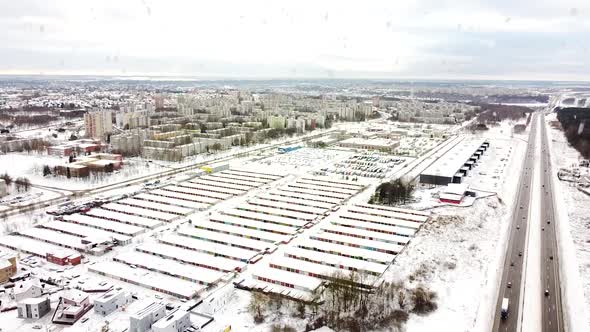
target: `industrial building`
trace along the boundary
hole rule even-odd
[[[160,319],[165,316],[165,306],[159,303],[153,302],[148,304],[144,307],[130,316],[130,323],[129,332],[142,332],[149,331],[154,323]]]
[[[461,183],[463,178],[475,165],[489,146],[489,142],[482,140],[467,140],[463,139],[456,145],[435,161],[420,174],[419,179],[420,183],[436,185],[446,185],[450,183]]]
[[[366,138],[355,137],[346,139],[337,143],[338,146],[348,148],[356,149],[373,150],[390,153],[394,151],[399,145],[399,141],[390,139],[380,138]]]
[[[17,270],[16,255],[10,253],[4,252],[0,252],[0,284],[6,282],[15,274]]]
[[[122,290],[112,290],[105,293],[99,297],[94,300],[94,311],[99,314],[105,316],[127,305],[131,302],[132,298],[129,293]]]
[[[51,306],[49,297],[35,297],[33,298],[26,298],[22,300],[17,302],[17,316],[20,318],[38,319],[44,316],[51,310]]]

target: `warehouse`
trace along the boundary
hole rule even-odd
[[[399,219],[391,216],[387,217],[372,215],[364,213],[359,213],[348,210],[343,212],[340,216],[340,219],[345,219],[354,221],[358,221],[367,222],[384,225],[395,226],[407,228],[412,230],[416,230],[420,228],[423,223],[418,222]]]
[[[216,185],[210,185],[200,184],[188,182],[184,182],[177,185],[184,188],[190,188],[200,190],[207,192],[211,192],[225,194],[229,195],[228,197],[241,195],[246,191],[242,190],[232,189]]]
[[[322,280],[317,278],[299,274],[295,275],[286,271],[281,270],[277,269],[274,269],[270,271],[259,272],[252,275],[257,280],[286,287],[304,291],[309,292],[313,292],[322,285]]]
[[[82,238],[71,235],[65,234],[50,230],[36,227],[32,227],[18,232],[20,235],[41,241],[53,244],[66,248],[76,250],[81,252],[85,252],[91,249],[91,244],[82,244]]]
[[[364,212],[366,213],[385,216],[385,217],[390,216],[389,212],[395,212],[402,213],[406,215],[418,216],[427,217],[421,221],[425,222],[430,215],[430,213],[428,212],[421,211],[401,208],[381,205],[364,204],[360,203],[361,204],[355,204],[354,207],[367,208],[373,210]],[[399,219],[404,219],[403,217]],[[407,220],[412,220],[411,218]],[[416,220],[419,221],[421,220]]]
[[[425,223],[429,218],[428,214],[417,211],[397,208],[394,210],[385,209],[378,205],[361,204],[357,204],[349,207],[347,209],[351,217],[358,214],[363,215],[377,216],[387,218],[393,218],[393,219],[410,221],[419,225]]]
[[[314,178],[306,177],[302,177],[297,181],[304,183],[311,183],[320,184],[336,188],[352,189],[358,191],[364,188],[364,186],[358,184],[325,177],[312,177]]]
[[[317,217],[317,215],[296,211],[284,209],[273,207],[261,206],[249,204],[245,204],[243,205],[239,205],[237,209],[245,211],[249,211],[262,214],[271,215],[287,218],[307,221],[309,222],[315,220]]]
[[[229,215],[261,222],[265,223],[269,223],[297,228],[304,227],[309,223],[307,221],[290,218],[288,218],[261,213],[236,209],[229,209],[223,212],[224,215]]]
[[[303,213],[307,214],[322,215],[326,213],[330,208],[320,208],[312,206],[308,206],[294,203],[292,204],[282,201],[271,200],[266,198],[268,196],[258,196],[255,198],[249,199],[248,202],[249,204],[262,207],[266,207],[275,208],[281,210],[291,211]],[[327,206],[331,208],[331,204]]]
[[[60,233],[71,235],[81,238],[80,241],[84,241],[90,243],[98,243],[116,240],[118,244],[125,245],[131,243],[131,237],[94,228],[78,224],[65,222],[55,220],[40,225],[39,227],[50,230],[56,231]]]
[[[468,140],[464,139],[435,161],[420,174],[420,183],[439,185],[446,185],[450,183],[461,183],[463,178],[466,174],[465,166],[471,167],[478,158],[476,154],[478,151],[483,152],[480,148],[485,147],[487,142],[483,140]]]
[[[374,223],[369,221],[364,220],[361,222],[340,218],[331,221],[332,224],[339,226],[343,226],[353,228],[361,229],[374,232],[378,232],[392,235],[396,235],[408,237],[414,236],[415,230],[397,226],[398,225],[387,225],[378,223]]]
[[[246,264],[239,261],[222,257],[218,257],[208,254],[165,244],[159,243],[151,243],[147,244],[143,244],[137,247],[136,251],[153,255],[193,265],[199,267],[211,270],[225,272],[240,271],[244,270]]]
[[[223,172],[220,174],[230,174],[248,177],[251,178],[256,178],[263,179],[269,182],[275,181],[278,180],[284,176],[280,175],[267,173],[262,173],[244,169],[232,169]]]
[[[396,255],[382,252],[363,249],[355,247],[332,243],[324,241],[320,241],[307,238],[299,243],[297,246],[302,248],[344,257],[353,258],[381,264],[388,264],[392,262]]]
[[[182,183],[179,185],[192,184],[210,186],[222,188],[231,189],[237,190],[243,192],[249,191],[253,186],[247,186],[233,182],[231,183],[223,181],[218,181],[214,179],[210,179],[203,177],[205,178],[201,178]]]
[[[111,211],[99,208],[89,210],[86,214],[92,216],[99,218],[141,227],[146,228],[153,229],[163,225],[163,221],[154,219],[147,217],[136,216],[129,214],[113,211]]]
[[[293,208],[296,208],[300,206],[317,208],[323,210],[322,214],[338,205],[334,203],[328,203],[304,198],[292,197],[285,196],[273,194],[273,192],[257,195],[257,198],[267,200],[273,202],[279,202],[283,204],[293,205]]]
[[[197,222],[193,224],[196,228],[216,232],[242,237],[253,239],[270,243],[288,243],[292,238],[289,236],[273,233],[262,231],[236,226],[206,221],[207,222]]]
[[[323,265],[350,271],[363,272],[373,276],[379,277],[387,269],[387,265],[365,261],[338,255],[334,255],[296,247],[290,247],[285,250],[285,257],[288,257],[313,263]]]
[[[195,251],[226,258],[237,260],[243,262],[247,262],[257,255],[258,251],[251,250],[222,244],[175,234],[170,234],[161,238],[160,242],[170,245]]]
[[[117,203],[130,206],[166,213],[170,214],[174,214],[178,216],[185,216],[193,212],[191,209],[177,206],[173,205],[144,200],[132,198],[126,198],[121,200],[117,201]]]
[[[120,204],[116,203],[108,203],[101,206],[101,208],[109,211],[118,212],[135,216],[145,217],[159,220],[169,222],[180,217],[177,215],[153,210],[149,210],[133,206]]]
[[[89,266],[88,271],[123,281],[174,296],[188,300],[198,295],[207,286],[186,280],[183,280],[178,278],[148,271],[144,269],[133,268],[126,264],[109,261],[103,261]]]
[[[47,258],[47,253],[59,252],[61,251],[66,253],[69,256],[79,256],[78,252],[73,250],[65,249],[57,245],[39,241],[28,237],[13,235],[8,235],[0,237],[0,246],[1,246],[20,252],[44,258]]]
[[[321,229],[326,232],[342,235],[360,238],[363,239],[388,243],[401,245],[405,245],[409,242],[409,238],[404,236],[391,235],[354,228],[348,227],[338,226],[331,224],[327,225],[322,225]]]
[[[284,271],[293,272],[297,274],[305,275],[331,281],[332,276],[342,273],[347,274],[347,273],[338,268],[326,265],[318,264],[302,260],[286,257],[277,256],[268,264],[271,268],[283,270]],[[355,280],[355,284],[360,287],[368,288],[372,288],[377,278],[368,274],[366,277]],[[295,279],[298,276],[294,276]]]
[[[134,266],[148,270],[190,281],[203,285],[214,284],[220,280],[224,273],[219,271],[182,264],[168,259],[160,258],[154,255],[137,252],[132,251],[120,254],[113,258],[113,261],[123,263],[132,267]]]
[[[214,203],[220,200],[225,200],[233,196],[233,194],[221,193],[217,192],[213,192],[206,190],[201,190],[197,189],[178,186],[168,186],[161,189],[165,190],[163,191],[172,192],[186,194],[203,197],[215,199]],[[159,195],[161,193],[157,190]],[[173,195],[170,192],[169,195]]]
[[[369,240],[361,238],[321,231],[314,234],[310,235],[310,239],[320,241],[351,247],[353,247],[381,252],[395,255],[402,251],[404,247],[403,245],[389,243],[378,241]]]
[[[183,227],[178,229],[177,233],[181,235],[225,245],[257,251],[265,251],[276,247],[275,245],[265,242],[241,236],[236,236],[234,235],[221,233],[217,231],[211,231],[203,229],[198,229],[191,227]]]
[[[209,205],[204,203],[194,202],[178,199],[156,195],[149,193],[141,193],[133,197],[133,198],[150,202],[153,202],[173,206],[187,208],[191,210],[195,210],[199,211],[207,209]]]
[[[210,175],[202,178],[209,181],[213,181],[222,183],[235,184],[242,186],[249,187],[250,189],[258,187],[263,185],[268,182],[263,180],[254,181],[250,178],[232,177],[228,178],[223,173],[218,175]]]
[[[140,227],[122,223],[90,216],[82,214],[74,214],[72,215],[65,215],[60,218],[65,222],[79,224],[98,229],[133,237],[145,232],[145,228]]]
[[[209,205],[214,204],[219,201],[219,198],[206,197],[202,196],[195,195],[191,193],[184,193],[173,191],[172,187],[167,187],[162,189],[157,189],[150,192],[151,195],[161,196],[162,197],[176,199],[189,202],[196,203],[205,204]]]
[[[218,214],[210,217],[210,221],[223,224],[240,227],[266,232],[269,232],[282,235],[293,235],[297,229],[292,227],[282,225],[273,223],[258,221],[227,215],[222,215]]]

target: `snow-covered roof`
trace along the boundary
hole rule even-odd
[[[252,238],[267,242],[272,243],[287,241],[290,237],[286,235],[277,234],[265,231],[262,231],[236,226],[214,222],[198,220],[192,224],[201,229],[205,229],[222,233],[235,235],[238,236],[242,236],[248,238]]]
[[[274,194],[270,193],[264,193],[257,195],[257,198],[267,200],[274,202],[280,202],[285,204],[293,205],[295,208],[299,206],[305,206],[318,208],[323,210],[324,212],[332,208],[337,204],[324,202],[303,198],[296,197],[292,196],[291,197]]]
[[[464,193],[468,190],[469,186],[468,184],[464,183],[449,183],[447,186],[442,189],[442,192],[446,194],[464,195]]]
[[[206,192],[212,192],[217,193],[226,194],[230,196],[240,195],[244,193],[244,190],[231,189],[224,186],[220,186],[211,184],[207,184],[187,182],[184,182],[177,185],[184,188],[190,188],[200,190]]]
[[[192,298],[198,293],[203,290],[205,286],[194,282],[146,270],[138,268],[135,269],[126,264],[110,261],[102,261],[89,266],[87,270],[119,279],[124,279],[135,284],[154,289],[160,289],[171,294],[185,298]]]
[[[325,213],[326,209],[317,207],[297,204],[293,204],[285,202],[280,201],[280,202],[269,200],[264,197],[258,197],[252,198],[248,200],[248,203],[255,205],[259,207],[263,206],[276,208],[281,211],[294,211],[306,214],[310,214],[321,215]],[[312,216],[314,220],[316,216]]]
[[[463,140],[438,159],[421,173],[425,175],[447,177],[452,178],[485,141],[482,139],[473,139],[471,140]]]
[[[112,210],[118,212],[130,214],[149,218],[162,220],[167,222],[172,220],[178,218],[178,215],[163,212],[159,211],[150,210],[133,206],[116,203],[108,203],[102,206],[103,209]]]
[[[130,252],[121,253],[114,258],[114,261],[125,263],[129,265],[133,265],[150,270],[170,275],[187,280],[189,280],[207,285],[207,284],[216,283],[223,276],[223,272],[213,270],[189,264],[180,263],[171,259],[162,258],[154,255],[131,250]]]
[[[385,217],[386,218],[393,218],[401,220],[405,220],[417,223],[422,223],[427,221],[429,217],[428,215],[423,213],[420,211],[415,211],[404,209],[399,209],[393,210],[385,209],[385,207],[380,209],[373,206],[365,205],[354,205],[348,207],[347,210],[351,213],[356,214]]]
[[[72,215],[66,215],[62,216],[62,219],[67,222],[72,222],[87,225],[99,229],[110,230],[117,233],[124,234],[130,236],[135,236],[145,231],[145,229],[141,227],[136,226],[118,222],[82,214],[74,214]]]
[[[264,221],[271,223],[283,225],[287,225],[293,227],[301,227],[307,224],[308,221],[268,214],[261,212],[266,212],[268,208],[256,206],[251,206],[258,209],[259,212],[248,211],[239,209],[248,205],[246,204],[238,206],[238,208],[228,209],[225,211],[223,211],[224,214],[242,217],[246,219],[251,219],[255,220]]]
[[[320,226],[322,230],[327,231],[338,234],[343,234],[366,239],[370,239],[372,241],[376,241],[388,243],[404,245],[408,243],[410,239],[409,237],[393,235],[360,229],[335,225],[331,224],[325,224]]]
[[[167,204],[149,201],[140,199],[132,198],[126,198],[121,200],[117,201],[117,203],[127,205],[138,207],[150,210],[156,210],[168,213],[180,215],[186,215],[190,214],[193,210],[188,208]]]
[[[403,236],[413,236],[415,233],[415,229],[407,228],[402,226],[394,225],[389,225],[367,221],[359,221],[341,218],[339,218],[331,221],[332,224],[361,229],[372,231],[377,231],[385,233],[392,233]]]
[[[209,217],[210,221],[226,224],[243,227],[256,230],[281,234],[290,235],[296,233],[297,229],[293,227],[285,226],[285,225],[259,221],[228,215],[215,214]]]
[[[333,243],[306,238],[298,243],[298,246],[313,250],[317,250],[326,252],[337,255],[345,255],[349,257],[361,257],[366,260],[376,262],[383,264],[388,264],[394,260],[395,255],[382,252],[354,247]]]
[[[209,207],[208,204],[185,200],[181,199],[171,198],[149,193],[141,193],[133,197],[144,200],[158,202],[160,203],[183,207],[196,210],[203,210]]]
[[[388,252],[397,254],[403,250],[404,246],[399,244],[389,243],[378,241],[369,240],[367,239],[338,234],[321,231],[310,235],[311,239],[322,241],[326,241],[334,243],[342,244],[346,246],[351,246],[371,250],[378,250],[382,252],[388,253]]]
[[[350,220],[367,222],[377,224],[403,227],[409,229],[415,230],[419,228],[423,224],[418,222],[413,221],[403,220],[391,217],[387,217],[358,213],[354,213],[350,211],[345,211],[340,214],[340,219],[346,219]]]
[[[169,190],[165,189],[157,189],[150,192],[150,194],[155,195],[182,200],[190,202],[205,204],[214,204],[219,201],[219,198],[216,198],[200,196],[189,193],[183,193]]]
[[[233,196],[232,194],[216,192],[205,190],[200,189],[183,187],[179,186],[171,185],[172,186],[167,186],[163,188],[166,191],[171,191],[183,193],[198,196],[202,196],[211,198],[215,198],[217,200],[224,200],[229,198]]]
[[[247,186],[235,183],[223,181],[218,181],[215,179],[209,179],[205,177],[193,179],[188,181],[188,183],[197,185],[212,186],[218,188],[226,188],[243,192],[252,189],[252,186]],[[187,184],[185,181],[182,185]]]
[[[345,256],[335,255],[327,253],[295,247],[290,247],[285,250],[285,256],[294,256],[295,258],[313,262],[319,262],[324,265],[328,265],[341,268],[368,272],[372,274],[379,275],[383,273],[387,269],[387,265],[350,258]]]
[[[270,243],[249,238],[230,234],[226,234],[215,231],[211,231],[203,229],[199,229],[192,227],[181,227],[176,231],[180,234],[187,236],[229,245],[238,246],[248,248],[259,251],[264,251],[265,249],[274,247],[274,245]]]
[[[167,258],[171,258],[175,260],[190,263],[201,266],[205,265],[216,268],[216,269],[227,272],[236,270],[236,268],[244,268],[245,263],[232,259],[216,256],[209,254],[188,249],[181,248],[171,245],[160,243],[148,243],[140,245],[135,249],[138,251],[153,254]]]
[[[262,182],[258,182],[250,180],[251,179],[245,180],[247,178],[228,178],[224,177],[224,175],[217,176],[213,175],[209,175],[201,178],[199,178],[204,180],[218,182],[223,183],[241,185],[239,186],[250,188],[258,187],[266,183],[266,181]],[[196,179],[191,180],[191,182],[197,181],[196,180]]]
[[[120,222],[147,228],[155,228],[162,225],[162,221],[153,219],[152,218],[132,215],[125,213],[114,211],[107,210],[99,208],[89,210],[86,214],[103,218],[114,219],[120,221]]]
[[[210,253],[218,255],[222,255],[225,257],[229,257],[243,261],[247,261],[256,255],[259,251],[250,250],[232,246],[194,238],[190,237],[173,234],[168,234],[159,239],[161,243],[169,244],[199,252]]]

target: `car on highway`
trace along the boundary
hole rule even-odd
[[[545,289],[544,294],[546,296],[550,295],[549,294],[549,290],[547,289]]]
[[[512,283],[510,282],[507,283],[507,288],[511,288],[512,287]]]
[[[518,255],[521,256],[522,256],[522,251],[520,251]]]

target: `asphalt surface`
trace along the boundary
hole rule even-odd
[[[532,126],[528,141],[523,170],[519,184],[517,198],[512,223],[510,227],[510,234],[496,309],[493,331],[518,331],[522,320],[521,307],[522,297],[527,286],[523,277],[525,275],[523,258],[527,255],[527,227],[541,227],[540,279],[543,290],[526,290],[529,291],[541,291],[541,310],[542,314],[541,321],[542,331],[555,331],[559,332],[564,330],[563,323],[557,249],[557,241],[555,228],[554,205],[551,177],[552,175],[546,128],[543,114],[535,114],[531,122]],[[541,135],[540,188],[531,188],[535,161],[536,135]],[[529,220],[532,190],[540,190],[540,220]],[[504,297],[509,299],[509,313],[506,319],[501,319],[501,304]],[[530,261],[525,264],[538,264]],[[540,117],[541,127],[537,118]]]
[[[564,328],[561,303],[561,291],[560,286],[558,252],[555,221],[555,209],[552,184],[551,178],[552,174],[551,161],[549,149],[549,142],[546,131],[546,127],[544,123],[544,114],[541,117],[542,124],[541,129],[541,189],[541,222],[539,227],[542,227],[541,238],[541,284],[544,288],[543,290],[544,294],[542,300],[542,325],[543,331],[564,331]]]
[[[512,219],[510,227],[509,241],[503,267],[502,280],[500,286],[493,327],[493,331],[517,331],[519,326],[520,313],[524,283],[524,260],[526,252],[527,228],[529,224],[529,211],[531,200],[531,186],[533,179],[533,172],[535,160],[535,156],[536,138],[538,126],[537,115],[535,114],[531,120],[531,130],[529,135],[527,148],[521,176],[519,182],[517,195]],[[501,306],[503,298],[509,298],[509,304],[508,315],[505,320],[501,318]]]

